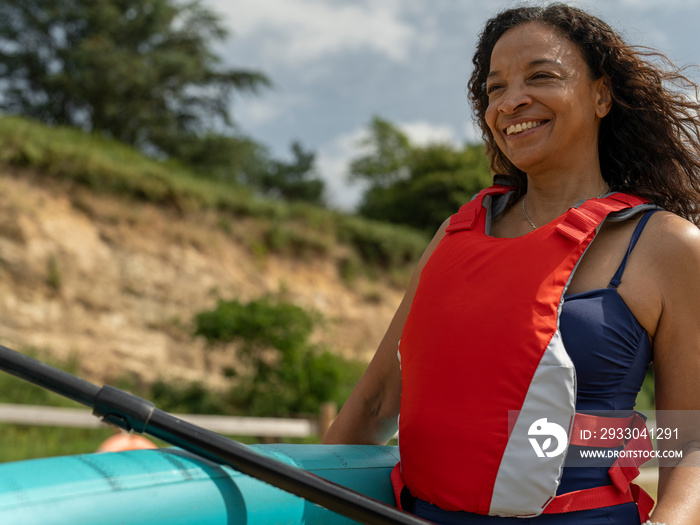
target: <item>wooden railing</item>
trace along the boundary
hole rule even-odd
[[[179,418],[217,433],[235,436],[254,436],[264,438],[281,438],[285,437],[302,438],[317,436],[322,439],[336,414],[337,408],[334,403],[323,403],[317,419],[271,418],[227,416],[183,414],[174,414]],[[26,425],[89,428],[98,428],[104,425],[100,420],[93,416],[89,409],[52,407],[32,405],[0,404],[0,422]]]

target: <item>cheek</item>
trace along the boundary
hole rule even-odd
[[[487,108],[484,114],[484,118],[487,125],[491,131],[492,134],[498,139],[498,131],[496,127],[497,114],[498,114],[497,108],[491,103]]]
[[[498,112],[497,107],[493,105],[489,105],[486,110],[484,114],[484,119],[487,125],[491,132],[493,138],[501,151],[503,151],[504,144],[504,140],[500,131],[497,126],[497,122]]]

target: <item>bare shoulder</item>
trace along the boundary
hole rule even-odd
[[[650,261],[661,273],[655,276],[663,280],[690,276],[687,274],[682,276],[677,275],[677,271],[688,271],[693,274],[700,273],[700,229],[689,221],[669,212],[660,212],[653,215],[645,229],[643,239],[640,239],[640,244]]]
[[[649,222],[649,230],[657,233],[669,236],[675,236],[676,238],[690,236],[694,236],[699,230],[696,225],[674,213],[666,211],[660,211],[652,216]]]
[[[637,261],[644,273],[644,279],[637,282],[656,309],[656,329],[649,334],[662,335],[670,329],[676,330],[691,316],[696,319],[700,305],[696,299],[700,294],[700,230],[692,223],[672,213],[660,212],[652,216],[639,242]]]
[[[636,246],[632,252],[618,291],[640,323],[652,338],[663,323],[669,327],[669,322],[662,323],[662,318],[669,319],[669,313],[687,308],[693,294],[700,295],[700,230],[692,223],[670,212],[661,211],[653,214],[646,226]],[[625,232],[633,228],[631,223]]]

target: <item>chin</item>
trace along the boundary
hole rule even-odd
[[[526,173],[529,173],[539,165],[542,165],[544,159],[539,159],[516,157],[508,157],[511,163],[518,169]]]

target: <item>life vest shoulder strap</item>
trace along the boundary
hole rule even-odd
[[[579,206],[568,210],[563,219],[556,228],[559,233],[572,240],[579,243],[584,241],[593,229],[597,228],[608,215],[626,208],[633,208],[647,203],[647,199],[623,193],[612,193],[604,198],[587,200]],[[504,195],[513,190],[513,186],[501,185],[497,184],[480,191],[471,201],[463,205],[457,213],[451,216],[447,232],[472,229],[483,209],[484,199]]]
[[[480,191],[472,200],[462,206],[458,212],[450,217],[450,223],[446,230],[448,233],[453,231],[469,229],[473,228],[481,212],[483,206],[483,202],[486,197],[490,197],[498,195],[504,195],[515,188],[504,185],[494,185]]]
[[[582,242],[589,235],[590,231],[598,227],[606,217],[612,213],[617,212],[623,209],[636,207],[649,202],[645,199],[624,193],[613,193],[604,198],[587,200],[578,207],[572,208],[567,211],[562,222],[559,223],[556,228],[558,232],[576,242]]]

